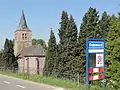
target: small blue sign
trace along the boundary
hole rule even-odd
[[[89,45],[88,48],[91,49],[104,49],[104,42],[102,41],[89,41]]]

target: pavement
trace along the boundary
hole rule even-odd
[[[41,84],[30,81],[25,80],[12,77],[4,75],[1,75],[0,73],[0,90],[64,90],[66,89],[61,88],[48,85],[44,84]]]

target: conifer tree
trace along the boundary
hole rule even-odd
[[[4,60],[4,64],[5,68],[7,68],[9,64],[8,65],[9,59],[8,54],[9,50],[9,46],[8,48],[9,44],[9,40],[6,38],[4,46],[3,56]]]
[[[58,45],[57,58],[58,62],[59,60],[58,67],[58,68],[56,72],[58,74],[56,75],[60,77],[64,75],[61,74],[64,73],[65,68],[66,64],[65,66],[66,61],[65,63],[66,59],[66,55],[67,56],[65,52],[66,48],[66,42],[67,44],[66,39],[66,33],[68,21],[68,16],[67,12],[63,11],[61,16],[61,20],[60,25],[59,33],[58,33],[60,41]]]
[[[85,55],[86,43],[86,39],[89,38],[101,38],[102,36],[102,34],[100,30],[101,30],[99,24],[99,17],[98,12],[95,8],[91,8],[91,6],[88,11],[87,11],[83,17],[83,19],[82,23],[80,27],[79,38],[78,37],[79,51],[79,56],[80,54],[79,58],[81,61],[80,60],[81,64],[80,62],[81,68],[80,73],[81,71],[80,75],[81,74],[80,76],[83,76],[80,78],[84,78],[85,76]]]
[[[56,56],[56,39],[54,34],[52,30],[51,30],[50,34],[50,38],[48,42],[48,47],[47,51],[45,64],[44,71],[44,75],[47,75],[45,76],[50,75],[48,76],[52,75],[53,75],[54,71],[55,64]]]
[[[9,40],[9,53],[8,51],[9,55],[9,63],[11,68],[14,68],[12,67],[17,68],[17,61],[14,54],[14,51],[13,46],[14,48],[13,41],[11,40]]]
[[[67,12],[63,11],[62,12],[61,19],[60,26],[61,24],[59,31],[58,35],[59,35],[60,40],[60,44],[64,44],[65,43],[65,39],[66,35],[65,37],[66,33],[66,29],[68,21],[68,16]]]
[[[100,21],[99,22],[100,27],[101,31],[103,34],[102,33],[102,38],[106,39],[109,29],[110,23],[110,16],[106,14],[108,13],[106,12],[105,11],[102,15],[102,17]]]
[[[3,49],[1,49],[0,54],[0,66],[4,67],[2,66],[4,66],[3,54]]]
[[[4,50],[3,51],[4,66],[5,66],[5,68],[9,68],[12,69],[12,67],[14,67],[14,64],[15,66],[17,65],[17,60],[15,59],[15,56],[14,56],[13,43],[12,40],[8,40],[6,37],[5,44],[4,44]],[[15,62],[16,62],[16,63]],[[16,64],[16,65],[15,64]]]
[[[66,28],[66,36],[65,34],[66,38],[66,43],[67,41],[66,46],[66,50],[63,52],[67,54],[65,54],[66,56],[66,60],[63,60],[67,62],[63,64],[67,65],[65,66],[66,70],[65,68],[64,73],[66,73],[70,76],[67,78],[72,78],[70,79],[75,78],[76,73],[76,69],[79,69],[75,67],[77,66],[75,65],[78,65],[76,61],[75,62],[76,52],[77,47],[76,49],[77,41],[77,27],[74,20],[73,16],[71,15]]]

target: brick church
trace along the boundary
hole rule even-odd
[[[16,57],[17,55],[18,59],[18,68],[19,72],[24,73],[40,74],[42,75],[44,66],[45,58],[45,52],[43,48],[39,45],[32,45],[32,32],[29,28],[26,21],[24,13],[24,11],[22,11],[22,14],[20,19],[19,26],[15,32],[14,33],[14,53]]]

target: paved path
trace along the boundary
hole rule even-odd
[[[25,80],[20,79],[7,76],[3,75],[0,74],[0,90],[65,90],[61,88],[60,88],[47,85],[43,84],[40,84]]]

